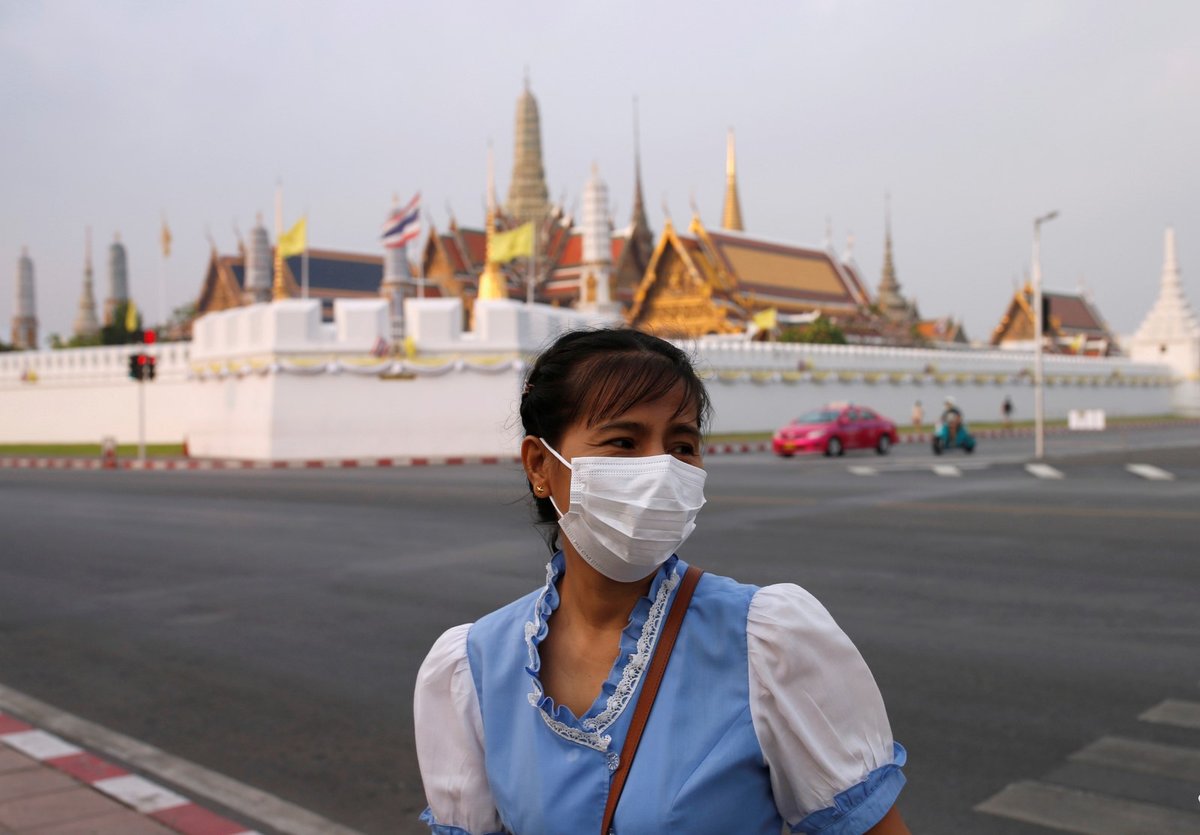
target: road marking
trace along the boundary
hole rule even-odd
[[[1069,756],[1070,760],[1114,768],[1169,777],[1175,779],[1200,783],[1200,749],[1107,736],[1099,739]]]
[[[879,474],[879,471],[874,467],[862,465],[854,465],[847,468],[850,473],[859,476],[875,476]]]
[[[1143,721],[1170,725],[1183,728],[1200,729],[1200,703],[1182,700],[1168,699],[1142,713],[1138,718]]]
[[[944,477],[962,477],[962,472],[956,465],[943,465],[934,465],[932,468],[933,472],[939,476]]]
[[[1195,835],[1200,816],[1137,801],[1128,800],[1034,781],[1024,781],[1007,786],[1003,791],[974,807],[977,811],[1082,835],[1126,835],[1133,832],[1153,832],[1157,835]]]
[[[1139,518],[1200,521],[1200,512],[1164,510],[1116,508],[1050,507],[1042,505],[1004,505],[996,504],[986,505],[955,502],[939,502],[898,501],[894,502],[883,502],[878,506],[893,509],[936,512],[940,513],[950,511],[981,514],[1057,516],[1088,518]]]
[[[93,787],[144,814],[148,814],[191,804],[187,799],[136,775],[123,775],[92,782]]]
[[[362,835],[357,831],[331,821],[284,800],[146,744],[58,709],[13,689],[0,685],[0,709],[10,711],[39,726],[61,734],[99,753],[161,779],[190,794],[210,800],[232,812],[262,823],[276,830],[294,835]]]
[[[1042,463],[1030,463],[1025,465],[1026,471],[1038,478],[1043,479],[1063,479],[1064,475],[1061,471],[1050,465]]]
[[[1147,464],[1129,464],[1125,466],[1127,471],[1148,480],[1165,481],[1172,481],[1176,478],[1173,474],[1158,467]]]

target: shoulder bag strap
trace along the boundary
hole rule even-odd
[[[613,776],[603,817],[601,835],[609,835],[610,830],[617,806],[644,729],[646,725],[675,642],[692,596],[703,570],[689,565],[682,580],[660,636],[645,678],[620,755],[618,767]]]

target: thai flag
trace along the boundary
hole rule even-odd
[[[407,205],[394,211],[383,227],[381,238],[385,248],[396,248],[404,246],[420,234],[420,193],[418,192]]]

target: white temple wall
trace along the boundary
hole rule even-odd
[[[145,385],[149,442],[187,442],[192,455],[260,460],[516,455],[520,431],[516,410],[526,362],[564,330],[600,322],[576,312],[504,301],[478,304],[475,331],[464,331],[458,300],[406,300],[406,323],[417,349],[414,356],[376,358],[370,352],[389,331],[386,301],[376,300],[337,301],[333,324],[321,324],[317,301],[292,300],[211,314],[196,321],[194,342],[157,345],[158,379]],[[769,431],[808,409],[836,399],[861,402],[906,425],[914,399],[922,400],[927,420],[935,417],[946,394],[954,396],[970,420],[998,420],[1004,395],[1012,396],[1017,420],[1033,414],[1032,356],[1008,351],[977,352],[735,342],[717,338],[679,344],[695,358],[708,383],[716,411],[713,432]],[[129,444],[137,439],[137,383],[127,378],[128,356],[137,346],[0,354],[0,443],[94,443],[109,435]],[[1103,360],[1052,356],[1046,359],[1048,417],[1063,418],[1070,409],[1102,408],[1110,415],[1154,415],[1172,411],[1172,400],[1197,395],[1197,384],[1171,378],[1166,366],[1116,358]]]

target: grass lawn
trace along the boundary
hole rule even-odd
[[[101,444],[54,444],[36,443],[34,444],[0,444],[0,456],[35,457],[100,457]],[[147,457],[183,457],[183,444],[147,444],[146,449]],[[136,444],[120,444],[117,448],[118,458],[132,458],[137,456],[138,448]]]

